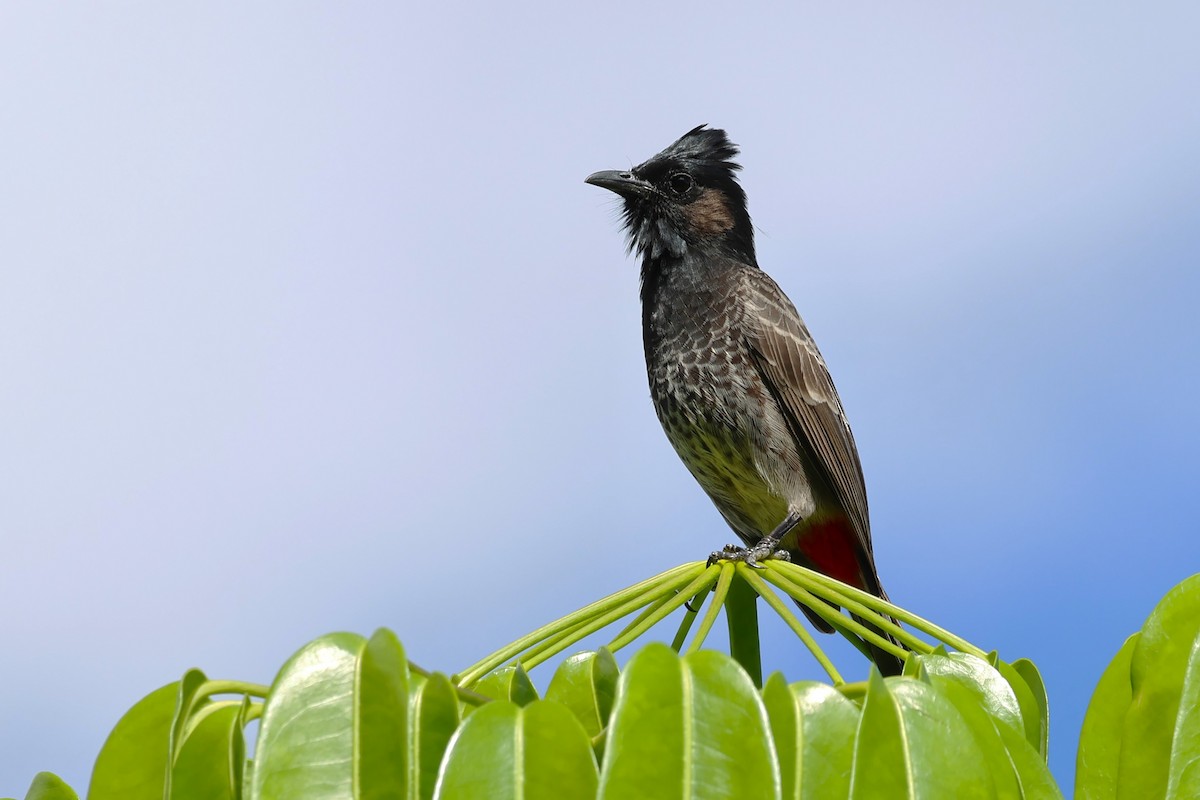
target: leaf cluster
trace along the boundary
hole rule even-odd
[[[343,633],[322,636],[290,657],[270,686],[210,679],[197,669],[144,697],[116,724],[96,762],[87,797],[92,800],[334,798],[1061,798],[1046,766],[1048,719],[1046,694],[1035,666],[1024,660],[1007,663],[968,644],[958,652],[927,644],[910,654],[902,676],[853,682],[788,681],[776,672],[760,687],[751,659],[690,647],[649,644],[619,668],[610,648],[573,655],[557,668],[542,697],[528,676],[529,652],[545,656],[547,638],[563,642],[615,608],[608,597],[564,625],[546,626],[499,666],[474,666],[455,677],[425,671],[410,662],[395,634],[382,629],[369,638]],[[1079,749],[1076,796],[1084,798],[1198,797],[1200,784],[1200,576],[1193,576],[1170,592],[1106,669],[1089,708]],[[624,612],[638,615],[613,642],[628,643],[627,632],[681,595],[695,598],[699,575],[713,576],[712,592],[733,619],[744,618],[757,586],[726,565],[696,571],[684,567],[685,584]],[[76,794],[53,774],[41,773],[26,794],[27,800],[75,800]],[[928,632],[932,625],[897,608],[895,616]],[[257,740],[249,746],[245,730],[257,720]],[[711,614],[694,605],[703,630]]]

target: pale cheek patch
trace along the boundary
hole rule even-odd
[[[703,236],[717,236],[731,229],[735,224],[724,196],[716,190],[710,188],[704,190],[694,202],[685,207],[685,211],[692,229]]]

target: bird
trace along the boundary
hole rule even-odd
[[[709,558],[739,560],[753,566],[770,557],[786,558],[886,600],[874,560],[864,477],[854,437],[825,361],[807,327],[790,299],[758,264],[746,195],[737,178],[739,149],[722,129],[699,125],[647,161],[630,169],[595,171],[585,182],[615,192],[621,199],[628,252],[639,256],[643,341],[651,399],[670,444],[745,547],[729,545]],[[904,660],[867,641],[872,660],[883,675],[899,674]],[[830,634],[835,629],[812,610],[799,604],[816,628]],[[897,643],[892,635],[860,619],[887,640]]]

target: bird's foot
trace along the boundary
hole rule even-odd
[[[786,550],[776,549],[778,542],[770,537],[765,537],[752,547],[748,548],[735,545],[726,545],[722,550],[711,553],[706,565],[710,566],[721,560],[726,560],[745,563],[752,568],[761,568],[757,562],[773,558],[790,562],[790,557]]]

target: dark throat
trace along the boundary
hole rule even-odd
[[[705,253],[690,249],[685,255],[643,259],[641,273],[641,296],[644,343],[648,357],[666,337],[678,332],[678,325],[700,325],[729,300],[733,283],[738,280],[739,272],[748,266],[758,268],[753,264],[723,253]],[[703,335],[699,330],[694,335]]]
[[[703,291],[707,288],[719,292],[738,269],[746,267],[757,269],[752,238],[743,243],[727,235],[719,240],[699,244],[691,243],[682,255],[665,254],[655,257],[647,253],[643,258],[640,275],[640,297],[644,311],[662,301],[661,293],[665,290],[674,292],[683,291]]]

